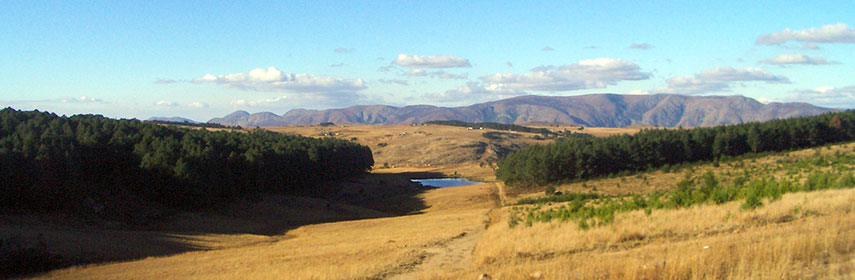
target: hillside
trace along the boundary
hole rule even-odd
[[[494,178],[493,168],[498,160],[509,152],[536,144],[546,144],[556,140],[532,133],[501,131],[487,128],[470,130],[464,127],[459,127],[431,124],[414,126],[410,125],[358,125],[269,127],[265,129],[290,135],[298,135],[322,138],[332,137],[352,141],[371,148],[375,164],[374,170],[382,170],[400,168],[439,168],[434,170],[451,174],[455,172],[466,173],[468,177],[477,179]],[[627,133],[632,134],[639,130],[628,128],[587,128],[584,132],[599,136],[604,136]],[[568,128],[550,128],[561,131]]]
[[[199,122],[186,118],[175,116],[173,117],[152,117],[146,120],[147,121],[148,121],[168,122],[173,123],[189,123],[194,124]]]
[[[723,125],[821,114],[836,110],[803,103],[775,103],[763,104],[751,98],[740,96],[690,96],[665,94],[647,95],[592,94],[576,96],[523,96],[462,107],[441,107],[426,105],[418,105],[399,107],[380,105],[362,105],[339,109],[319,110],[294,109],[282,115],[266,112],[250,114],[244,111],[238,111],[221,118],[210,119],[209,123],[246,126],[277,126],[317,124],[323,122],[375,124],[408,124],[439,120],[456,120],[468,122],[531,123],[562,124],[602,127],[623,127],[641,125],[672,127],[690,127]]]

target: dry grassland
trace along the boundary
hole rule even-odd
[[[670,211],[655,211],[650,215],[637,211],[619,215],[612,225],[582,231],[573,223],[558,223],[536,224],[530,227],[519,226],[512,228],[502,221],[489,228],[477,246],[475,260],[478,269],[460,273],[439,273],[428,278],[450,279],[475,278],[481,273],[487,273],[495,279],[757,279],[800,279],[809,278],[830,279],[855,276],[855,189],[790,194],[756,211],[740,211],[738,201],[718,206],[710,205]]]
[[[522,225],[511,227],[508,223],[510,206],[494,212],[496,223],[487,230],[476,247],[473,270],[450,273],[437,272],[424,279],[475,279],[484,272],[496,279],[855,279],[855,188],[787,194],[778,200],[765,202],[763,207],[748,212],[740,208],[741,200],[719,205],[705,205],[674,210],[654,210],[650,215],[641,210],[616,215],[615,222],[604,226],[582,230],[573,222],[535,223],[529,227]],[[725,183],[738,172],[751,171],[753,176],[769,176],[795,178],[806,177],[808,170],[792,175],[792,170],[775,168],[778,163],[853,152],[855,145],[847,144],[825,148],[811,149],[753,159],[721,163],[720,167],[702,165],[672,173],[655,172],[586,182],[587,188],[582,188],[580,183],[559,186],[559,190],[570,192],[580,190],[614,195],[646,192],[659,189],[670,189],[689,172],[697,175],[711,170]],[[512,203],[518,198],[542,196],[542,193],[518,191],[506,200]]]
[[[332,126],[308,126],[264,127],[269,130],[289,134],[295,134],[313,137],[333,137],[355,141],[371,148],[374,153],[375,169],[380,169],[386,167],[424,167],[444,166],[442,167],[477,164],[480,168],[482,162],[486,164],[497,159],[497,152],[507,151],[534,144],[544,144],[553,141],[533,139],[539,134],[502,131],[487,129],[482,130],[440,125],[377,125],[348,124]],[[586,128],[583,132],[601,136],[628,133],[635,133],[639,129],[607,128]],[[486,132],[500,132],[503,139],[487,139],[482,135]],[[562,128],[551,127],[551,129],[560,131]],[[462,171],[457,174],[468,174]]]
[[[152,257],[136,261],[72,268],[55,271],[39,277],[46,279],[381,279],[411,271],[429,257],[431,248],[441,247],[456,239],[483,231],[487,222],[489,209],[495,205],[495,188],[491,183],[460,188],[433,189],[421,195],[428,207],[423,214],[394,217],[309,225],[292,230],[270,242],[234,248],[183,253],[166,257]]]
[[[333,208],[366,219],[305,225],[278,233],[250,234],[244,233],[174,234],[171,242],[196,249],[132,261],[73,267],[50,272],[36,277],[47,279],[477,279],[484,273],[495,279],[855,279],[855,189],[833,190],[787,194],[775,201],[765,201],[763,207],[750,211],[740,210],[741,201],[671,210],[655,210],[648,214],[641,210],[617,214],[611,224],[582,230],[573,222],[535,223],[531,226],[508,226],[510,205],[520,198],[542,196],[543,189],[522,190],[507,188],[500,181],[486,184],[428,190],[414,197],[424,207],[409,215],[389,217],[380,212],[344,205]],[[378,152],[375,162],[396,162],[402,166],[374,170],[376,178],[366,184],[384,184],[382,178],[396,174],[448,174],[493,181],[492,168],[478,164],[488,155],[477,156],[465,146],[488,141],[481,135],[484,131],[442,126],[358,126],[268,128],[275,131],[319,137],[330,132],[336,137],[356,140]],[[557,186],[563,192],[593,192],[609,195],[622,195],[670,189],[690,171],[684,169],[674,172],[657,171]],[[779,177],[807,176],[775,168],[777,163],[795,161],[820,154],[853,153],[855,143],[723,163],[719,167],[706,164],[691,167],[693,175],[711,170],[725,183],[742,170]],[[177,229],[195,219],[208,219],[207,224],[217,224],[216,216],[183,217],[164,226]],[[540,142],[524,135],[499,144]],[[456,153],[465,154],[453,163],[431,164]],[[393,210],[406,205],[394,205],[394,196],[378,201]],[[239,221],[222,220],[224,227],[239,226]],[[278,217],[269,216],[253,223],[275,222]],[[316,210],[320,216],[305,217],[306,221],[327,215],[325,211]],[[265,209],[242,209],[248,215]],[[624,130],[601,133],[632,133]],[[585,128],[584,132],[593,133],[595,128]],[[304,207],[318,204],[306,202]]]

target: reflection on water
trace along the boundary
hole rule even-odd
[[[464,178],[434,178],[432,179],[411,179],[412,182],[420,183],[424,186],[439,187],[450,187],[468,185],[477,184],[481,184],[484,182],[470,181]]]

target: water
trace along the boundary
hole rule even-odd
[[[433,178],[431,179],[411,179],[412,182],[420,183],[424,186],[437,187],[451,187],[468,185],[477,184],[481,184],[484,182],[470,181],[464,178]]]

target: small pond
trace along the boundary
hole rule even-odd
[[[482,182],[470,181],[464,178],[433,178],[431,179],[411,179],[412,182],[420,183],[424,186],[437,187],[451,187],[467,185],[478,184],[482,184]]]

